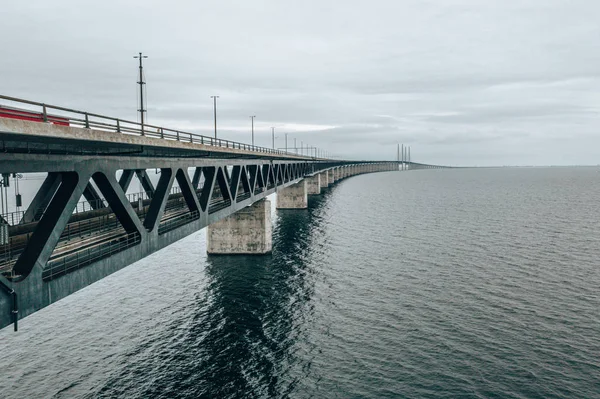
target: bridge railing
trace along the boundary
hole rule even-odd
[[[300,156],[297,154],[286,151],[253,145],[172,129],[150,124],[146,124],[73,109],[7,96],[0,95],[0,100],[8,101],[12,105],[16,104],[29,107],[28,109],[18,108],[0,104],[0,117],[5,117],[33,121],[52,123],[58,125],[79,127],[161,139],[229,149],[235,149],[258,152],[268,155]],[[317,159],[317,157],[301,156],[308,159]]]
[[[103,197],[98,199],[90,201],[88,200],[84,200],[77,203],[73,211],[73,215],[84,213],[109,206]],[[20,210],[1,214],[0,213],[0,218],[5,222],[12,226],[20,224],[26,210]],[[132,204],[138,203],[140,200],[144,201],[152,199],[147,192],[135,192],[133,193],[125,194],[128,201]],[[177,194],[181,193],[181,189],[177,186],[173,186],[171,189],[170,194]],[[32,222],[38,222],[44,212],[35,215]]]

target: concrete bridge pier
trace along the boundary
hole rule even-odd
[[[207,253],[214,255],[260,255],[272,253],[271,202],[263,199],[221,220],[208,225],[207,232]]]
[[[320,194],[322,185],[321,184],[321,174],[315,174],[314,176],[308,177],[306,178],[307,192],[308,195],[313,195]]]
[[[328,185],[330,186],[334,184],[335,182],[335,174],[333,169],[329,169],[327,172],[328,176]]]
[[[304,179],[298,183],[289,186],[284,188],[277,191],[277,202],[276,209],[305,209],[308,207],[307,194],[307,183],[306,179]]]
[[[320,179],[320,187],[323,188],[327,188],[329,185],[328,173],[326,170],[325,172],[319,173]]]

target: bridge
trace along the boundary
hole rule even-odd
[[[306,209],[308,195],[319,195],[323,190],[341,180],[363,173],[437,168],[442,167],[398,160],[394,161],[342,160],[289,152],[246,144],[0,95],[0,167],[3,209],[0,215],[0,329],[12,324],[16,332],[19,320],[124,267],[143,258],[200,229],[207,227],[207,252],[211,254],[267,254],[271,252],[271,208],[267,196],[277,192],[276,209]],[[6,187],[19,183],[19,176],[31,173],[43,174],[43,182],[25,207],[19,193],[12,210],[9,205]],[[137,181],[141,189],[135,192],[133,181]]]

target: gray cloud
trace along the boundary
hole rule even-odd
[[[93,2],[69,0],[45,1],[35,0],[3,4],[0,34],[3,39],[3,61],[0,65],[0,83],[4,94],[132,119],[136,119],[136,61],[131,57],[141,50],[150,56],[146,63],[149,122],[212,135],[212,103],[209,95],[218,94],[220,135],[229,139],[249,142],[250,115],[256,115],[257,144],[271,144],[270,126],[276,126],[278,147],[283,147],[286,132],[290,146],[293,138],[351,158],[393,159],[398,141],[411,145],[414,160],[444,164],[598,164],[600,118],[600,56],[596,43],[600,30],[600,3],[592,0],[488,0],[406,0],[345,1],[307,0],[300,2],[267,0],[245,1],[113,1]]]

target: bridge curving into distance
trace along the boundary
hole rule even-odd
[[[322,190],[340,180],[359,174],[378,172],[435,168],[440,166],[398,161],[358,161],[321,158],[234,142],[0,95],[0,99],[11,105],[0,105],[0,172],[4,188],[17,180],[20,174],[44,173],[43,182],[24,210],[9,212],[6,207],[0,217],[0,329],[12,324],[16,332],[18,320],[120,269],[145,257],[202,228],[207,227],[207,252],[213,254],[266,254],[271,252],[270,202],[265,197],[277,192],[277,209],[302,209],[307,207],[307,195],[319,195]],[[134,179],[143,190],[130,193]],[[151,180],[150,173],[154,171],[158,179]]]

